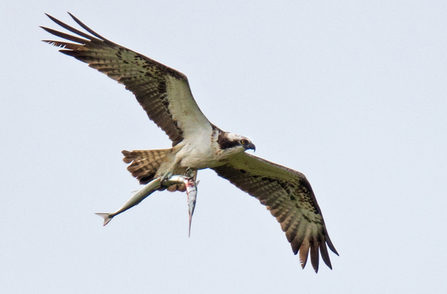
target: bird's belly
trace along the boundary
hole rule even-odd
[[[212,148],[198,148],[196,144],[196,146],[186,146],[181,150],[177,156],[181,159],[179,162],[179,166],[186,168],[200,169],[216,167],[222,165],[223,163],[216,155]]]

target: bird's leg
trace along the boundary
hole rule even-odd
[[[166,180],[172,177],[173,173],[173,172],[169,170],[165,172],[161,177],[161,181],[162,183]]]
[[[180,160],[176,157],[173,161],[169,166],[161,177],[161,183],[162,183],[166,180],[172,177],[173,176],[173,172],[175,168]]]
[[[196,174],[196,170],[193,169],[189,167],[187,167],[184,174],[186,176],[184,177],[190,178],[194,178]]]

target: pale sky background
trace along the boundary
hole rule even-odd
[[[3,161],[0,167],[0,293],[382,293],[438,293],[447,292],[447,179],[447,1],[44,1],[3,1],[0,5],[1,54],[0,81],[0,149]],[[197,102],[210,120],[223,129],[250,137],[257,146],[256,155],[303,172],[311,182],[339,257],[331,253],[332,271],[322,263],[316,275],[309,264],[302,270],[277,222],[259,202],[209,171],[199,172],[198,201],[193,221],[191,238],[188,238],[188,217],[185,193],[155,193],[138,206],[121,215],[104,228],[95,212],[114,211],[122,205],[139,186],[122,161],[121,150],[166,148],[171,145],[165,134],[150,121],[131,93],[112,80],[39,40],[53,38],[37,26],[59,27],[44,16],[45,12],[73,25],[68,10],[103,36],[187,74]]]

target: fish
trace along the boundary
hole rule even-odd
[[[121,207],[113,213],[94,213],[97,215],[103,217],[104,221],[103,226],[107,225],[115,216],[129,209],[138,204],[152,193],[161,187],[161,178],[156,178],[147,184],[141,189],[135,192],[127,202]]]
[[[197,196],[197,184],[199,184],[194,181],[194,178],[188,178],[186,182],[185,182],[187,197],[188,208],[189,218],[189,226],[188,237],[190,237],[191,227],[192,217],[194,212]]]
[[[147,197],[155,191],[162,187],[168,187],[175,184],[182,184],[189,185],[191,178],[187,178],[183,176],[179,175],[174,175],[167,179],[161,182],[161,177],[156,178],[147,184],[141,189],[132,194],[131,198],[121,207],[113,213],[95,213],[96,215],[101,216],[104,220],[103,226],[107,225],[114,217],[120,214],[138,204]],[[195,187],[194,181],[192,178],[192,182]]]

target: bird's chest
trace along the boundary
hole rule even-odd
[[[186,143],[185,145],[179,153],[178,156],[181,159],[179,163],[181,167],[188,167],[196,169],[201,169],[219,166],[222,165],[221,159],[218,152],[217,143],[211,141],[209,136],[207,137],[200,137],[193,141]]]

